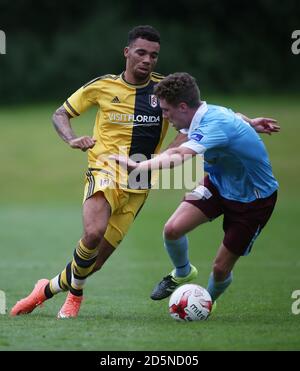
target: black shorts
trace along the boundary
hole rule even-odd
[[[223,241],[224,246],[235,254],[240,256],[249,254],[255,240],[269,219],[275,206],[277,197],[277,191],[268,197],[254,200],[254,201],[247,203],[229,200],[222,197],[217,189],[212,183],[206,175],[204,182],[204,186],[196,188],[195,192],[186,195],[184,201],[192,204],[200,209],[208,218],[212,220],[223,214],[224,215],[223,224],[223,229],[225,233]]]

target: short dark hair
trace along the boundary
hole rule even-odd
[[[140,38],[145,39],[149,41],[158,42],[160,45],[160,35],[158,31],[151,26],[149,25],[142,25],[134,27],[132,30],[129,31],[128,36],[128,45],[129,45],[137,39]]]
[[[187,104],[190,108],[194,108],[199,106],[200,98],[200,91],[196,82],[195,78],[187,73],[183,72],[179,72],[177,73],[171,74],[162,80],[155,86],[154,91],[158,98],[162,98],[166,100],[170,104],[177,107],[179,103],[183,102]]]

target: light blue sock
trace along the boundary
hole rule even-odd
[[[185,235],[180,238],[176,240],[169,240],[164,237],[164,245],[176,269],[176,273],[175,273],[177,277],[184,277],[189,274],[191,269],[188,256],[188,240]]]
[[[233,279],[233,275],[231,271],[229,275],[224,281],[218,282],[216,282],[214,278],[213,273],[211,273],[209,279],[208,283],[207,290],[211,296],[213,302],[222,294],[231,283]]]

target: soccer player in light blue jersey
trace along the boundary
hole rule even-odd
[[[188,132],[188,141],[175,148],[170,149],[150,160],[138,163],[124,157],[113,156],[119,163],[137,171],[145,171],[169,167],[171,162],[175,166],[180,164],[189,156],[204,154],[205,169],[208,174],[197,188],[186,196],[164,227],[164,243],[175,269],[163,279],[154,289],[151,295],[152,300],[160,300],[167,297],[180,285],[194,279],[197,275],[197,269],[189,263],[187,233],[202,224],[223,215],[223,223],[224,237],[213,263],[212,273],[209,278],[207,289],[214,302],[232,282],[232,270],[239,257],[249,254],[255,240],[271,216],[276,202],[278,184],[274,176],[265,146],[257,132],[266,133],[278,132],[280,128],[273,119],[262,118],[250,119],[227,108],[208,104],[200,99],[199,89],[194,78],[186,73],[175,73],[167,77],[156,86],[155,93],[160,100],[160,104],[164,117],[174,124],[175,129]]]

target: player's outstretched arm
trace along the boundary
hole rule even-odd
[[[72,117],[65,109],[62,105],[61,107],[56,110],[52,117],[52,121],[55,128],[60,137],[73,148],[77,148],[85,151],[90,148],[94,147],[96,141],[92,138],[88,136],[77,137],[74,132],[71,126],[70,121]]]
[[[172,148],[179,147],[182,143],[186,142],[188,137],[187,134],[182,134],[184,133],[179,132],[172,142],[170,143],[166,149],[167,150]]]
[[[279,132],[281,127],[277,124],[277,120],[270,118],[260,117],[251,119],[244,115],[245,114],[237,113],[237,115],[247,122],[259,133],[265,133],[270,135],[273,133]]]
[[[161,169],[170,168],[181,165],[185,161],[198,153],[187,147],[178,147],[176,148],[171,148],[156,156],[149,160],[143,161],[138,163],[132,160],[128,156],[113,155],[109,156],[109,159],[114,160],[123,167],[129,170],[137,170],[141,172],[145,171]]]

